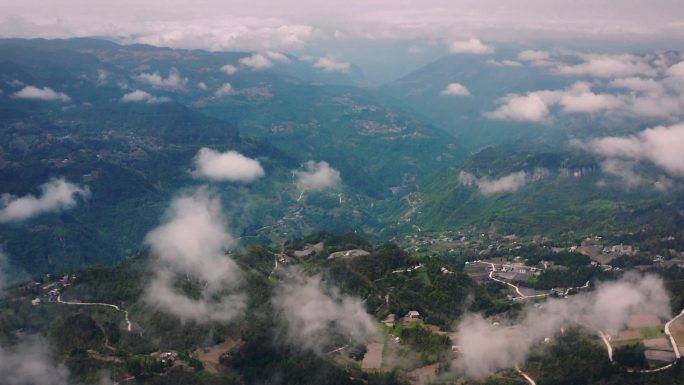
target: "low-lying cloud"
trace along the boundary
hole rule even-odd
[[[134,77],[135,80],[142,83],[147,84],[153,87],[173,91],[181,91],[185,89],[188,81],[188,79],[181,76],[179,71],[175,68],[171,68],[167,77],[163,77],[159,72],[149,73],[143,73]]]
[[[35,384],[48,385],[68,385],[69,372],[65,365],[55,363],[48,350],[47,345],[47,341],[37,337],[30,337],[11,347],[4,347],[0,346],[0,374],[3,384],[10,385],[31,385]]]
[[[459,83],[449,83],[440,93],[440,95],[447,96],[471,96],[470,91],[466,87]]]
[[[285,55],[279,52],[271,51],[267,51],[262,53],[255,53],[249,56],[244,57],[239,59],[239,64],[243,67],[253,70],[261,70],[269,68],[273,66],[275,62],[285,63],[289,63],[290,59]]]
[[[332,57],[328,56],[317,59],[312,66],[325,72],[334,72],[349,73],[351,68],[351,64],[349,62],[339,61]]]
[[[317,162],[311,160],[304,164],[304,170],[295,170],[294,173],[297,179],[296,184],[300,191],[321,191],[328,188],[333,187],[341,183],[341,179],[340,172],[332,167],[325,161]]]
[[[600,283],[595,291],[576,295],[566,299],[549,299],[538,308],[527,307],[512,325],[494,326],[479,315],[468,315],[459,324],[457,342],[460,352],[457,367],[470,377],[481,378],[501,369],[511,368],[524,362],[534,345],[554,336],[564,327],[582,326],[594,331],[600,331],[614,335],[625,328],[629,316],[635,314],[649,314],[665,319],[670,317],[670,299],[661,278],[651,275],[641,276],[635,273],[629,273],[616,281]]]
[[[241,66],[246,67],[253,70],[259,70],[269,68],[273,66],[273,64],[265,55],[261,54],[253,54],[253,55],[241,58],[239,62]]]
[[[592,140],[585,146],[589,151],[597,155],[607,158],[614,158],[637,161],[648,161],[664,170],[672,176],[683,177],[684,173],[684,129],[684,122],[670,126],[660,126],[647,129],[635,135],[616,137],[606,137]]]
[[[258,160],[252,159],[232,150],[223,153],[207,148],[201,148],[194,160],[196,169],[192,173],[193,177],[210,179],[216,181],[228,181],[248,183],[252,182],[265,175],[264,170]]]
[[[490,54],[495,52],[495,48],[493,46],[487,45],[483,43],[479,39],[471,38],[467,40],[457,41],[452,42],[449,46],[449,52],[453,53],[466,54]]]
[[[479,178],[474,175],[464,171],[459,172],[459,182],[466,187],[477,187],[479,192],[484,195],[490,195],[515,192],[524,186],[530,181],[534,181],[545,178],[549,175],[549,171],[542,168],[535,168],[532,172],[520,171],[509,174],[496,179],[492,179],[485,177]]]
[[[572,141],[571,146],[591,153],[602,158],[601,167],[604,173],[615,176],[628,188],[633,188],[648,182],[654,183],[654,189],[662,191],[667,186],[673,187],[674,183],[663,177],[655,181],[649,176],[641,175],[635,171],[637,163],[648,162],[656,166],[672,177],[679,178],[684,177],[684,152],[680,149],[684,148],[684,124],[680,123],[672,126],[659,126],[647,129],[635,135],[606,137],[593,139],[586,142],[578,141]]]
[[[238,93],[232,86],[230,83],[225,83],[215,91],[214,96],[219,97],[237,95]]]
[[[153,277],[143,296],[147,304],[157,309],[176,316],[183,322],[190,321],[201,323],[216,321],[230,321],[243,313],[246,305],[246,296],[236,290],[242,281],[242,272],[235,262],[225,254],[224,250],[235,245],[235,239],[228,233],[226,220],[223,215],[220,200],[205,188],[200,188],[190,195],[183,195],[174,199],[166,213],[164,223],[146,235],[145,242],[149,246],[154,259],[151,266]],[[180,291],[175,284],[180,280],[189,280],[200,286],[200,292],[197,297],[193,298]]]
[[[24,88],[17,92],[11,95],[14,98],[25,99],[29,99],[49,101],[56,101],[67,102],[72,101],[70,97],[64,93],[55,91],[48,87],[44,87],[40,88],[33,86],[25,86]]]
[[[280,337],[290,345],[319,353],[324,353],[323,349],[332,341],[334,336],[340,336],[343,341],[357,344],[366,342],[377,330],[377,324],[372,316],[367,313],[360,299],[341,294],[336,288],[325,288],[319,276],[307,277],[297,270],[290,269],[286,278],[280,285],[272,301],[273,306],[284,318],[285,324]]]
[[[575,113],[594,114],[600,112],[613,111],[624,107],[624,101],[616,95],[592,92],[590,84],[583,82],[578,82],[563,90],[545,90],[528,92],[526,95],[510,94],[500,100],[501,106],[494,111],[484,114],[491,119],[500,120],[508,120],[528,122],[543,122],[548,120],[552,107],[559,107],[563,113]]]
[[[655,75],[656,72],[647,61],[646,58],[628,54],[618,55],[596,54],[580,54],[579,57],[584,61],[579,64],[565,64],[557,66],[557,72],[564,75],[585,76],[604,78],[624,77],[640,75]]]
[[[157,97],[150,94],[144,91],[138,89],[125,94],[122,96],[121,101],[125,103],[138,102],[152,104],[164,103],[172,101],[167,97]]]
[[[8,194],[4,194],[0,196],[0,223],[18,221],[24,220],[41,214],[62,211],[72,208],[77,205],[77,197],[88,198],[90,194],[88,187],[80,187],[69,182],[62,178],[58,178],[49,181],[40,186],[41,194],[39,197],[30,194],[22,197],[18,197]]]
[[[227,74],[228,75],[233,75],[238,72],[239,68],[230,64],[227,64],[221,67],[221,71]]]

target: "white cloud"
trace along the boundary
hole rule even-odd
[[[511,42],[543,40],[619,42],[642,41],[652,43],[679,39],[684,12],[678,0],[659,0],[623,3],[618,6],[608,1],[599,2],[586,0],[571,1],[525,0],[520,1],[484,0],[473,2],[434,0],[414,2],[383,0],[373,1],[351,0],[347,2],[307,2],[295,4],[273,0],[261,2],[208,0],[199,4],[174,0],[170,3],[154,1],[141,3],[131,0],[91,3],[86,7],[78,0],[47,2],[39,0],[12,0],[0,2],[0,14],[6,19],[0,25],[0,36],[9,37],[122,36],[125,41],[181,48],[203,48],[213,50],[254,50],[297,49],[312,41],[316,42],[331,38],[402,39],[413,41],[420,39],[434,40],[449,36],[478,36],[495,41]]]
[[[629,161],[613,158],[608,158],[601,162],[600,166],[603,172],[606,174],[614,176],[618,178],[623,186],[628,190],[639,186],[647,180],[634,170],[635,165],[635,161]]]
[[[183,195],[174,199],[166,213],[164,223],[146,235],[145,241],[154,257],[152,264],[153,277],[144,294],[145,302],[154,308],[176,316],[183,322],[191,320],[200,323],[216,321],[229,321],[242,314],[246,305],[246,296],[236,291],[242,280],[242,272],[235,262],[224,253],[224,249],[235,245],[235,240],[227,231],[226,220],[223,215],[219,198],[214,196],[205,188],[199,188],[191,195]],[[187,280],[200,286],[199,298],[191,298],[180,291],[175,284],[179,280]]]
[[[467,187],[477,187],[479,192],[484,195],[491,195],[505,193],[511,193],[517,191],[531,181],[536,181],[547,177],[550,173],[547,169],[541,168],[537,168],[530,172],[522,171],[514,172],[496,179],[491,179],[486,177],[478,178],[474,175],[464,171],[461,171],[458,178],[460,183]]]
[[[300,191],[320,191],[337,185],[341,183],[340,172],[331,167],[326,161],[316,162],[311,160],[304,164],[304,170],[295,170],[294,173],[297,178],[297,186]]]
[[[471,96],[470,91],[466,87],[459,83],[449,83],[440,93],[440,95],[447,96]]]
[[[455,41],[450,44],[449,48],[449,52],[453,53],[470,54],[490,54],[495,52],[494,47],[483,43],[478,39],[474,38],[469,38],[471,39],[460,41]]]
[[[249,183],[265,175],[265,173],[259,161],[247,157],[235,151],[230,151],[223,153],[207,148],[201,148],[194,160],[196,168],[191,174],[197,178],[205,178],[217,181],[229,181]]]
[[[208,89],[208,85],[207,87],[206,83],[202,82],[198,82],[197,85],[197,86],[199,89],[204,91]]]
[[[238,94],[237,93],[234,89],[230,83],[224,83],[220,88],[215,91],[215,96],[218,97],[234,95]]]
[[[526,172],[515,172],[497,179],[492,180],[481,178],[478,183],[478,188],[481,193],[485,195],[490,195],[504,193],[515,192],[526,184]]]
[[[674,77],[684,77],[684,60],[673,65],[666,71],[666,75]]]
[[[143,102],[151,104],[163,103],[172,101],[167,97],[157,97],[150,94],[141,90],[137,89],[124,95],[121,99],[122,102]]]
[[[24,220],[41,214],[62,211],[76,206],[77,202],[76,197],[79,196],[86,198],[90,196],[89,189],[79,187],[67,181],[63,178],[53,179],[40,186],[41,192],[40,198],[30,195],[18,197],[7,194],[0,195],[0,223]]]
[[[152,86],[156,88],[177,91],[185,89],[188,79],[182,77],[177,69],[171,68],[167,77],[165,78],[161,76],[159,72],[149,73],[143,73],[134,77],[135,80]]]
[[[377,331],[377,325],[374,319],[366,311],[360,299],[341,294],[336,288],[325,289],[319,276],[307,277],[296,271],[291,270],[290,275],[278,288],[272,300],[273,305],[286,321],[282,337],[286,343],[321,354],[327,343],[331,342],[334,336],[339,336],[344,343],[351,342],[356,344],[368,342],[369,338]]]
[[[227,64],[221,67],[221,71],[229,75],[233,75],[238,72],[239,68],[230,64]]]
[[[654,79],[650,78],[630,77],[626,78],[621,78],[612,80],[609,84],[613,87],[626,89],[634,91],[641,92],[661,93],[665,91],[664,87],[661,83]]]
[[[337,72],[348,73],[350,72],[351,64],[348,62],[338,61],[333,58],[328,56],[329,57],[322,57],[315,61],[313,67],[324,71],[325,72]]]
[[[267,51],[263,53],[269,59],[276,62],[286,63],[290,63],[290,59],[284,54],[280,52],[272,51]]]
[[[645,130],[635,135],[619,137],[606,137],[592,140],[585,145],[580,145],[589,151],[607,159],[615,159],[629,161],[648,161],[659,167],[672,176],[684,177],[684,129],[684,123],[670,126],[659,126]]]
[[[589,90],[585,90],[576,93],[572,92],[567,92],[562,95],[559,102],[565,112],[586,113],[593,113],[601,111],[617,109],[622,106],[621,100],[616,96],[608,94],[597,94]]]
[[[30,337],[25,339],[15,346],[7,347],[0,347],[0,377],[5,385],[30,385],[34,384],[49,385],[65,385],[69,384],[69,371],[64,365],[55,363],[50,354],[47,341],[37,337]]]
[[[538,307],[526,306],[513,325],[492,326],[491,322],[478,315],[466,315],[458,327],[457,343],[460,347],[457,367],[470,377],[481,378],[500,370],[513,367],[524,362],[533,347],[548,338],[554,337],[562,327],[584,326],[590,328],[590,332],[600,331],[613,335],[624,329],[630,314],[649,314],[666,319],[670,316],[669,296],[665,288],[662,279],[652,275],[640,276],[630,273],[618,280],[599,284],[594,292],[583,293],[564,299],[549,299]]]
[[[505,60],[499,61],[495,60],[491,59],[493,60],[487,60],[485,63],[492,66],[499,67],[521,67],[524,65],[523,64],[517,61],[509,60]]]
[[[540,122],[546,119],[549,113],[549,109],[547,104],[538,93],[531,92],[525,95],[510,94],[500,100],[504,103],[499,108],[492,112],[486,114],[487,117],[497,120],[508,120],[528,122]]]
[[[526,50],[521,52],[517,54],[517,59],[521,61],[530,61],[532,62],[537,61],[548,60],[551,56],[550,52],[546,51],[530,50]]]
[[[645,58],[627,54],[617,55],[595,54],[580,54],[579,56],[583,59],[583,63],[572,65],[564,64],[557,66],[557,72],[561,74],[579,76],[589,76],[603,78],[607,78],[626,77],[640,75],[644,75],[651,76],[656,74],[656,70],[647,62]]]
[[[253,70],[260,70],[269,68],[273,66],[273,62],[267,58],[264,54],[256,53],[255,54],[239,59],[239,62],[241,66],[249,68]]]
[[[605,93],[594,93],[588,83],[578,82],[563,90],[544,90],[528,92],[526,95],[510,94],[500,100],[501,106],[494,111],[485,114],[488,118],[499,120],[507,120],[529,122],[543,122],[548,120],[552,107],[560,107],[560,111],[564,113],[581,113],[586,114],[607,113],[621,114],[634,113],[627,108],[630,100],[623,97]]]
[[[68,102],[72,99],[69,96],[61,92],[57,92],[52,89],[48,87],[44,87],[40,88],[33,86],[27,86],[22,89],[11,96],[15,98],[26,99],[32,99],[50,101],[55,101]]]

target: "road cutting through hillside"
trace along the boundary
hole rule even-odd
[[[58,303],[68,305],[96,306],[103,306],[112,308],[119,312],[123,312],[125,316],[125,320],[127,324],[127,331],[130,332],[132,331],[132,325],[129,319],[128,311],[120,309],[117,305],[102,303],[87,303],[83,302],[61,301],[61,295],[58,295],[57,300]]]

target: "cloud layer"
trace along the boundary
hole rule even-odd
[[[501,369],[510,368],[524,362],[534,345],[557,334],[561,327],[584,326],[593,331],[601,331],[614,335],[625,327],[628,317],[633,314],[650,314],[666,319],[670,316],[669,296],[661,278],[651,275],[641,276],[630,273],[619,280],[599,284],[595,291],[576,295],[566,299],[549,299],[538,308],[527,306],[512,326],[503,325],[496,327],[477,314],[466,316],[459,325],[457,343],[461,347],[457,366],[470,377],[481,378]]]
[[[207,148],[201,148],[194,159],[196,169],[192,173],[193,177],[210,179],[216,181],[228,181],[250,183],[265,175],[264,170],[258,160],[249,158],[235,151],[228,151],[223,153]]]
[[[0,195],[0,223],[24,220],[41,214],[66,210],[76,206],[77,202],[77,197],[86,198],[90,196],[89,188],[82,188],[67,181],[63,178],[53,179],[40,186],[41,194],[39,197],[30,194],[22,197],[18,197],[7,194]]]
[[[150,306],[178,317],[182,322],[193,321],[200,323],[215,321],[228,321],[242,314],[245,308],[245,295],[236,291],[241,281],[242,273],[236,263],[229,257],[225,255],[224,249],[233,246],[235,242],[232,236],[228,233],[219,198],[214,196],[205,188],[199,188],[191,195],[183,195],[174,199],[166,213],[164,223],[146,235],[145,241],[154,257],[151,267],[153,278],[144,295],[145,300]],[[177,280],[188,280],[197,284],[200,288],[199,298],[192,298],[180,291],[176,286]]]

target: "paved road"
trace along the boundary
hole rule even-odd
[[[531,385],[536,385],[536,382],[528,375],[520,369],[518,365],[516,365],[515,368],[518,373]]]
[[[533,296],[526,295],[521,292],[518,286],[502,280],[493,277],[493,273],[497,271],[496,269],[496,265],[493,263],[481,261],[477,261],[475,262],[490,265],[491,270],[489,274],[489,278],[493,280],[507,285],[513,288],[519,296],[512,299],[515,300],[523,300],[533,298],[537,298],[546,297],[548,294],[531,295]]]
[[[677,342],[676,342],[669,329],[672,322],[673,322],[680,317],[684,315],[684,310],[682,310],[679,314],[672,319],[666,323],[664,330],[673,348],[676,358],[677,359],[681,358],[680,352],[678,348]]]
[[[120,309],[117,305],[102,303],[86,303],[82,302],[64,301],[61,300],[61,295],[58,295],[57,300],[58,303],[68,305],[73,305],[96,306],[103,306],[113,308],[118,311],[123,312],[125,316],[125,320],[127,324],[127,331],[131,333],[132,325],[129,319],[128,311]]]

